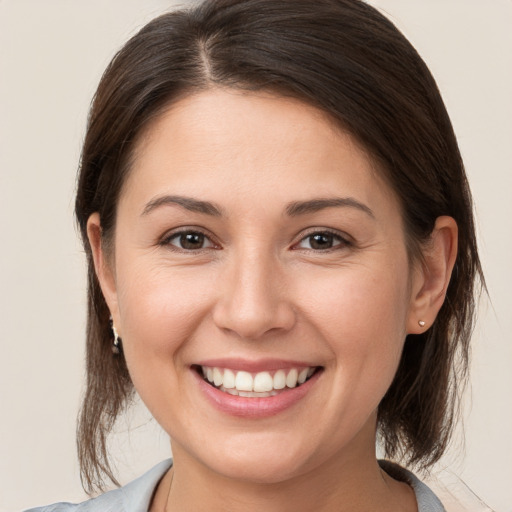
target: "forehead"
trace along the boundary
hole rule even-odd
[[[230,198],[252,198],[260,194],[269,202],[276,197],[293,200],[307,199],[309,195],[328,196],[335,190],[339,193],[359,195],[359,199],[368,201],[375,192],[394,200],[393,194],[380,176],[368,154],[353,137],[336,125],[324,112],[296,99],[264,93],[250,93],[227,89],[215,89],[188,96],[172,104],[141,133],[134,152],[134,157],[123,195],[143,197],[156,193],[190,194],[192,187],[196,195],[221,197],[224,201]]]

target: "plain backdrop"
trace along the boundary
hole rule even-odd
[[[77,239],[72,213],[76,170],[88,107],[101,73],[117,49],[148,20],[171,7],[173,2],[154,0],[91,0],[81,2],[68,0],[0,0],[0,444],[0,511],[9,512],[56,501],[85,499],[80,483],[75,451],[75,422],[84,377],[85,274],[83,254]],[[456,472],[496,512],[512,512],[512,301],[510,290],[512,283],[512,6],[511,0],[373,0],[375,4],[401,28],[427,62],[437,80],[454,124],[474,194],[482,259],[491,299],[482,303],[479,323],[474,336],[471,386],[466,395],[465,428],[458,431],[454,448],[441,464]],[[126,482],[170,454],[168,439],[142,407],[136,407],[118,426],[112,444],[120,480]],[[461,439],[466,436],[465,457],[461,453]]]

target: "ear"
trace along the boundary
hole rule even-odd
[[[120,324],[118,305],[114,267],[112,259],[106,253],[102,241],[102,231],[99,213],[95,212],[89,216],[87,224],[87,235],[91,248],[95,270],[100,286],[108,307],[113,318],[114,325],[119,326]]]
[[[433,323],[444,301],[457,255],[458,228],[455,220],[448,216],[442,216],[437,219],[430,239],[423,249],[423,262],[419,263],[413,273],[412,284],[411,305],[407,325],[407,334],[419,334],[427,330]],[[424,321],[424,325],[419,324]]]

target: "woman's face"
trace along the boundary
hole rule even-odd
[[[410,272],[399,203],[354,139],[334,127],[321,112],[298,101],[269,95],[213,89],[178,101],[146,130],[136,149],[132,170],[122,191],[118,209],[112,274],[101,277],[102,286],[123,341],[124,353],[136,389],[156,419],[170,435],[176,461],[185,460],[225,476],[264,482],[279,482],[329,463],[374,455],[376,409],[393,378],[413,315],[412,306],[417,272]]]

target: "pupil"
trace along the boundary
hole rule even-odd
[[[311,237],[310,245],[314,249],[327,249],[332,247],[333,243],[332,236],[327,234],[316,234]]]
[[[186,249],[195,249],[199,248],[203,245],[204,239],[204,235],[197,233],[189,233],[181,235],[180,240],[181,246]]]

